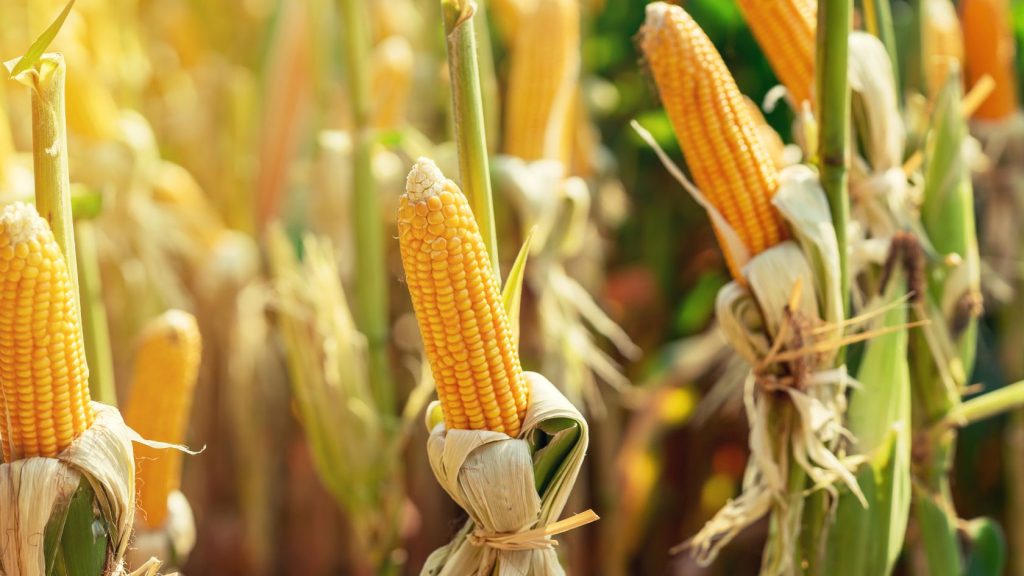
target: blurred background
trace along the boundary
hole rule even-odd
[[[265,249],[270,224],[280,221],[296,248],[308,230],[329,238],[352,310],[358,310],[351,202],[352,119],[343,55],[345,23],[331,0],[78,0],[51,48],[64,54],[68,64],[67,107],[72,181],[81,195],[101,201],[90,218],[100,265],[118,397],[127,397],[137,334],[145,322],[171,306],[192,310],[204,336],[203,362],[187,444],[207,450],[186,460],[183,487],[195,513],[198,542],[183,572],[190,574],[368,574],[360,529],[321,482],[291,393],[288,348],[276,331],[277,299]],[[590,330],[590,339],[610,360],[604,368],[583,364],[578,401],[589,417],[593,444],[567,512],[593,508],[603,519],[563,537],[573,574],[755,574],[765,530],[763,523],[743,533],[714,566],[702,569],[668,549],[689,537],[737,491],[747,459],[747,430],[738,395],[711,385],[743,375],[712,326],[715,294],[729,278],[706,217],[628,125],[637,118],[678,163],[682,156],[634,41],[645,14],[642,0],[580,0],[582,64],[574,125],[574,172],[586,181],[592,200],[582,250],[564,265],[642,352]],[[373,158],[384,227],[392,337],[388,348],[399,405],[404,405],[420,376],[420,344],[401,270],[393,215],[406,173],[417,155],[428,155],[455,174],[446,57],[439,2],[435,0],[363,0],[360,26],[372,40],[370,60],[376,141]],[[426,459],[420,411],[401,450],[399,540],[389,552],[398,573],[416,574],[426,557],[461,526],[460,512],[436,484]],[[1023,517],[1008,508],[1007,485],[1012,482],[1004,440],[1007,417],[966,428],[959,441],[954,488],[961,516]],[[715,42],[744,93],[757,105],[777,82],[732,0],[692,0],[683,4]],[[7,199],[32,194],[30,107],[27,91],[9,80],[0,82],[0,194]],[[0,58],[19,56],[65,5],[59,0],[0,1]],[[514,29],[502,17],[511,0],[483,0],[488,19],[485,60],[493,61],[496,103],[507,94]],[[543,282],[528,285],[524,303],[522,355],[527,370],[545,366],[544,328],[538,313]],[[495,178],[503,265],[507,270],[522,240],[514,197],[498,174]],[[995,389],[1005,383],[991,324],[983,331],[975,380]],[[786,140],[792,116],[780,105],[766,119]],[[1024,31],[1024,3],[1014,2],[1014,24]],[[907,6],[893,1],[897,25]],[[914,573],[914,558],[903,559],[904,573]]]

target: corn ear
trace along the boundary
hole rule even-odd
[[[808,100],[813,106],[812,89],[814,85],[816,17],[817,0],[739,0],[738,4],[750,28],[778,78],[798,105]]]
[[[995,82],[995,89],[976,110],[974,117],[980,120],[999,120],[1010,116],[1017,108],[1017,77],[1015,69],[1016,53],[1015,40],[1010,29],[1010,0],[964,0],[960,3],[961,19],[963,28],[965,52],[965,74],[967,86],[973,86],[982,76],[989,75]]]
[[[503,305],[485,246],[467,199],[455,184],[444,176],[432,161],[420,158],[410,172],[398,215],[399,242],[408,287],[448,428],[502,431],[514,437],[518,434],[527,409],[528,394],[508,318]]]
[[[770,202],[778,187],[778,173],[760,138],[749,108],[713,44],[692,18],[681,8],[660,1],[647,5],[646,21],[641,30],[641,47],[655,79],[659,93],[698,187],[739,237],[752,257],[788,238],[788,233],[780,216]],[[741,266],[723,240],[723,231],[715,227],[734,278],[742,279]]]

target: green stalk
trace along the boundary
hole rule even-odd
[[[28,69],[20,73],[16,78],[31,89],[33,160],[35,179],[35,200],[37,211],[49,224],[66,261],[71,278],[78,294],[78,282],[77,263],[73,226],[67,146],[65,103],[65,86],[66,68],[63,57],[58,54],[44,54]]]
[[[372,150],[374,139],[370,122],[372,105],[370,92],[368,18],[365,14],[365,2],[358,0],[341,0],[340,5],[345,38],[344,51],[347,86],[352,107],[354,144],[353,149],[353,179],[357,276],[356,275],[357,324],[367,340],[370,378],[378,411],[391,416],[395,413],[395,403],[389,355],[389,325],[388,282],[384,236],[377,189],[372,170]]]
[[[816,41],[816,85],[818,120],[818,161],[821,183],[827,197],[837,241],[840,272],[840,291],[842,295],[844,317],[849,314],[850,296],[850,284],[847,245],[847,224],[849,212],[848,173],[851,107],[851,94],[848,77],[849,39],[853,9],[853,0],[820,0],[818,5]],[[798,566],[803,566],[803,574],[822,574],[828,527],[827,522],[828,496],[821,491],[808,497],[804,503],[804,517],[801,526],[799,557],[794,559]],[[798,478],[791,474],[789,490],[792,497],[797,497],[807,481],[801,470]],[[840,366],[845,360],[845,349],[840,349],[836,362]]]
[[[900,87],[900,78],[899,61],[896,38],[892,17],[890,0],[864,0],[862,5],[865,27],[868,32],[880,39],[885,47],[891,61],[895,85]]]
[[[92,399],[112,406],[117,406],[113,361],[110,342],[106,308],[102,296],[102,282],[95,240],[96,231],[93,222],[79,220],[75,228],[78,262],[80,274],[80,292],[79,297],[82,304],[82,318],[91,395]]]
[[[829,202],[839,250],[841,288],[843,293],[844,313],[849,312],[849,277],[846,233],[849,210],[849,200],[847,176],[848,166],[848,147],[850,128],[851,95],[848,78],[848,67],[849,37],[853,9],[851,0],[821,0],[818,5],[817,36],[817,85],[819,120],[819,137],[818,146],[821,181]]]
[[[963,426],[983,420],[1024,405],[1024,381],[1019,381],[962,403],[950,410],[946,417],[946,425],[953,426]]]
[[[500,284],[500,271],[485,129],[484,110],[473,18],[476,11],[476,3],[472,0],[441,0],[450,73],[455,137],[459,160],[460,182],[478,222],[481,233],[487,245],[495,275]]]

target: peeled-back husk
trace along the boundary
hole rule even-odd
[[[88,481],[95,495],[95,504],[111,529],[108,565],[122,571],[122,560],[129,544],[135,511],[135,479],[132,443],[135,433],[128,429],[116,408],[93,402],[96,418],[92,427],[87,430],[66,450],[56,458],[28,458],[0,465],[0,576],[45,576],[45,555],[43,534],[52,514],[70,499],[83,477]]]
[[[564,574],[553,546],[522,550],[499,549],[480,543],[479,533],[502,534],[517,533],[554,524],[562,513],[579,472],[587,449],[589,435],[586,419],[544,376],[526,371],[525,376],[531,387],[530,403],[520,438],[512,438],[503,433],[488,431],[446,430],[442,423],[435,426],[428,440],[428,454],[434,474],[443,488],[469,516],[467,523],[448,544],[431,554],[421,572],[425,576],[543,576]],[[543,494],[538,494],[535,477],[534,456],[531,439],[545,433],[540,427],[557,420],[568,420],[578,426],[579,438],[558,464]]]
[[[127,554],[127,564],[131,567],[143,566],[151,558],[160,558],[170,566],[182,566],[187,560],[196,542],[196,531],[194,517],[190,504],[184,494],[176,490],[169,494],[167,500],[168,515],[163,525],[155,529],[138,528],[135,533],[133,543]]]

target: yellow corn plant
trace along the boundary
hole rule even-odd
[[[487,250],[467,198],[454,182],[444,176],[432,161],[421,157],[408,175],[406,191],[401,200],[398,218],[399,241],[406,280],[424,342],[424,347],[436,384],[447,429],[499,430],[513,437],[518,435],[528,404],[528,392],[508,319],[490,263]]]
[[[580,16],[578,0],[548,0],[530,3],[520,14],[510,53],[510,67],[504,126],[504,153],[527,160],[552,159],[561,161],[565,167],[569,165],[572,137],[572,109],[576,95],[580,65]]]
[[[140,336],[131,391],[124,413],[126,422],[144,438],[175,444],[183,444],[187,430],[193,395],[199,371],[202,344],[197,321],[191,314],[178,310],[171,310],[156,318],[147,325]],[[169,497],[180,488],[183,454],[175,450],[157,450],[144,445],[136,448],[138,464],[139,503],[144,524],[151,529],[160,528],[167,518]]]
[[[785,86],[798,107],[805,101],[814,104],[812,93],[814,83],[816,16],[817,0],[739,0],[738,4],[747,22],[780,82]]]
[[[965,0],[960,3],[961,20],[963,28],[965,52],[965,74],[967,86],[972,86],[985,75],[991,76],[995,83],[995,89],[978,107],[974,115],[975,119],[990,121],[1008,118],[1017,108],[1017,80],[1015,70],[1015,60],[1016,54],[1015,41],[1010,29],[1010,0]]]
[[[646,22],[641,30],[641,47],[696,184],[708,201],[721,216],[721,220],[713,220],[715,230],[734,278],[742,280],[741,269],[746,260],[787,238],[788,234],[780,215],[770,204],[778,186],[778,172],[761,139],[749,108],[714,45],[688,13],[658,3],[649,5]],[[740,247],[731,238],[731,234],[738,238]]]

